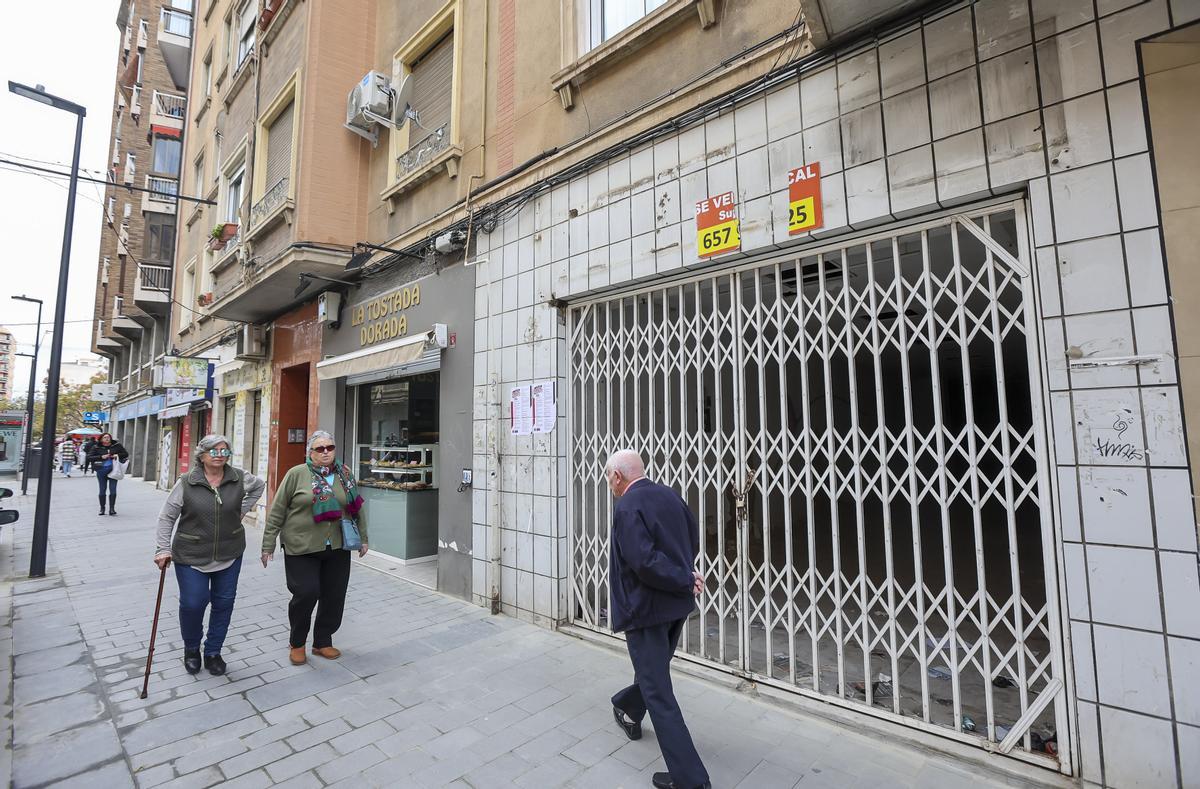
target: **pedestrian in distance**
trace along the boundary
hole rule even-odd
[[[264,481],[229,464],[230,442],[223,435],[211,434],[201,439],[196,450],[191,470],[177,480],[161,510],[158,519],[154,562],[162,571],[173,562],[179,589],[179,619],[184,648],[184,665],[189,674],[197,674],[201,668],[201,649],[203,645],[203,665],[213,675],[225,674],[226,666],[221,654],[234,606],[242,560],[246,545],[243,517],[253,509],[265,489]],[[203,622],[206,608],[210,612],[206,637]]]
[[[76,457],[75,448],[75,444],[69,439],[65,439],[59,446],[59,455],[61,468],[66,478],[70,478]]]
[[[350,550],[357,550],[360,558],[367,553],[367,526],[362,500],[350,468],[337,461],[334,435],[324,431],[316,431],[307,439],[307,461],[290,469],[279,482],[267,519],[263,537],[261,561],[265,569],[273,557],[277,541],[282,542],[287,586],[292,595],[288,608],[290,626],[289,659],[295,666],[307,662],[305,647],[312,623],[312,654],[335,660],[342,653],[332,645],[332,637],[341,625],[351,566]]]
[[[695,599],[704,589],[703,576],[692,568],[700,546],[697,520],[677,491],[646,479],[641,456],[629,449],[615,452],[606,463],[605,478],[616,501],[614,505],[609,569],[612,630],[625,633],[628,652],[634,669],[634,683],[612,696],[614,719],[630,740],[640,740],[642,720],[648,712],[668,771],[654,773],[651,784],[659,789],[707,789],[711,786],[708,773],[694,745],[672,687],[670,663],[689,614],[695,609]]]
[[[92,471],[92,463],[89,457],[92,449],[97,442],[93,439],[89,439],[82,445],[81,466],[85,475]]]
[[[108,433],[103,433],[89,453],[88,460],[96,471],[99,484],[99,491],[100,515],[105,515],[105,492],[107,487],[109,515],[116,516],[115,506],[117,487],[117,480],[108,478],[113,468],[114,459],[122,463],[128,462],[129,452]]]

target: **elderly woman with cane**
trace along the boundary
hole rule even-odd
[[[351,565],[350,551],[356,550],[361,558],[368,550],[363,503],[350,469],[336,460],[334,436],[326,431],[315,431],[307,442],[307,462],[292,468],[281,479],[269,512],[263,538],[261,561],[265,568],[273,557],[277,540],[282,541],[287,585],[292,597],[288,609],[290,625],[290,660],[295,666],[306,662],[305,648],[314,606],[317,613],[313,629],[312,653],[328,659],[336,659],[342,653],[332,645],[332,637],[341,624]]]
[[[231,453],[229,439],[212,433],[199,441],[191,471],[180,477],[163,506],[158,519],[155,563],[163,571],[173,560],[180,593],[179,621],[184,645],[184,665],[189,674],[200,672],[204,612],[209,609],[208,631],[203,643],[203,663],[211,675],[225,674],[226,666],[221,653],[233,610],[242,558],[246,545],[242,518],[255,506],[266,485],[261,479],[228,464]]]

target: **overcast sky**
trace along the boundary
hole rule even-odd
[[[0,76],[5,81],[0,96],[0,159],[38,160],[70,168],[75,116],[9,93],[6,81],[44,85],[47,91],[87,107],[80,166],[103,172],[107,165],[114,103],[119,34],[116,24],[118,0],[61,0],[57,2],[4,2],[0,7]],[[9,165],[0,164],[0,229],[4,240],[0,248],[0,323],[15,333],[20,352],[33,350],[37,305],[10,300],[16,293],[44,299],[43,329],[53,324],[67,193],[66,181],[13,172]],[[64,340],[64,362],[89,354],[101,223],[103,185],[80,182],[75,217]],[[17,357],[18,391],[23,394],[30,360]],[[48,366],[49,346],[44,342],[39,360],[38,388]]]

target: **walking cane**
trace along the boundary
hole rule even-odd
[[[144,682],[140,697],[142,699],[147,698],[148,687],[154,650],[155,641],[165,579],[167,565],[165,563],[161,569],[154,615],[153,619],[152,630],[145,672]]]

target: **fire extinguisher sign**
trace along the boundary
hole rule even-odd
[[[696,205],[697,248],[698,256],[704,258],[738,250],[740,245],[739,221],[737,216],[733,193],[727,192],[721,195],[712,196],[700,201]]]
[[[789,206],[788,229],[790,235],[804,233],[821,227],[823,223],[820,187],[820,163],[813,163],[802,167],[791,170],[788,175],[789,193]]]

